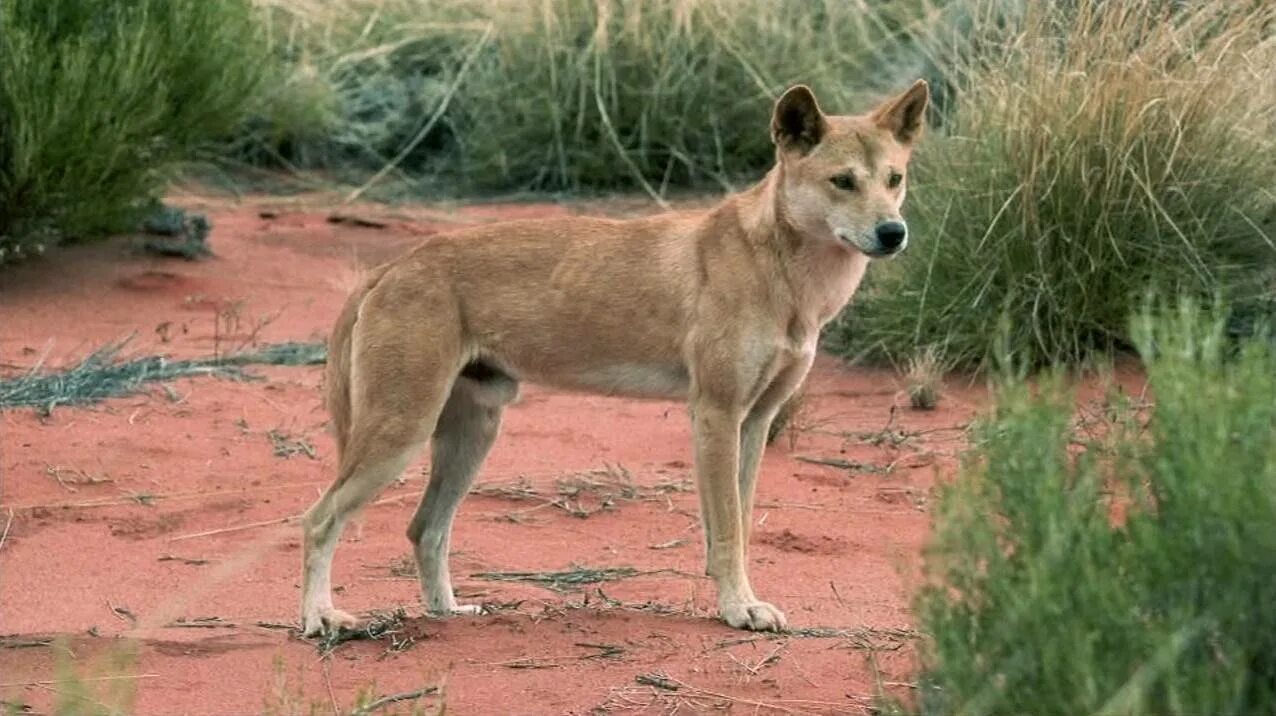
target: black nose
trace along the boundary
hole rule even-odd
[[[878,224],[875,228],[875,235],[883,251],[893,251],[899,248],[904,242],[907,236],[907,228],[904,223],[897,221],[889,221]]]

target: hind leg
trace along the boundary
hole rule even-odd
[[[356,626],[359,620],[349,614],[333,607],[331,592],[331,571],[334,552],[346,522],[397,477],[420,451],[426,435],[418,431],[378,430],[363,439],[363,449],[357,454],[351,451],[339,478],[307,512],[303,519],[303,573],[302,628],[304,636],[314,636]]]
[[[384,350],[385,343],[361,356],[351,378],[352,412],[348,435],[339,442],[341,449],[338,478],[303,517],[303,560],[302,631],[307,637],[357,625],[356,618],[333,607],[331,592],[331,571],[334,552],[346,522],[402,473],[423,446],[435,424],[451,387],[456,364],[435,352],[423,357],[419,352],[404,360],[402,350]]]
[[[407,535],[413,544],[424,602],[429,613],[440,616],[455,614],[477,614],[482,608],[477,605],[458,606],[452,588],[448,560],[452,524],[460,503],[465,496],[498,434],[503,407],[516,395],[515,383],[503,378],[480,381],[463,378],[457,381],[438,421],[432,440],[432,461],[429,485],[408,528]]]

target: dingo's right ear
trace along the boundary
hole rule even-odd
[[[924,113],[929,100],[929,86],[925,80],[918,79],[909,89],[875,109],[871,116],[877,125],[891,132],[897,141],[906,145],[914,143],[919,137],[924,125]]]
[[[783,150],[788,151],[792,150],[804,155],[818,144],[827,130],[827,123],[812,91],[806,85],[795,85],[787,90],[779,99],[775,107],[771,124],[772,137],[775,144]]]

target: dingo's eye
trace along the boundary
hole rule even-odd
[[[893,172],[889,175],[888,182],[888,186],[893,189],[899,187],[903,178],[899,172]]]
[[[849,173],[834,176],[830,180],[833,185],[839,189],[847,191],[852,191],[856,190],[857,186],[854,176]]]

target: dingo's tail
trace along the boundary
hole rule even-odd
[[[333,434],[336,441],[339,456],[343,454],[348,437],[352,418],[352,405],[350,389],[352,364],[352,337],[364,299],[385,273],[389,266],[383,266],[374,270],[349,296],[335,324],[328,342],[328,352],[325,373],[326,405],[332,420]]]

